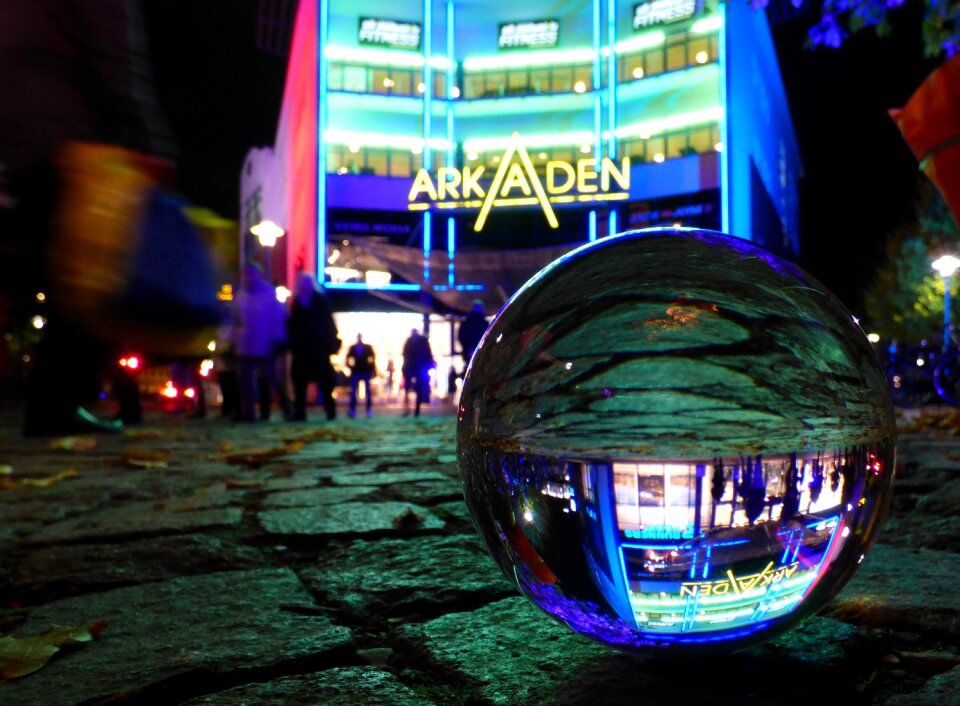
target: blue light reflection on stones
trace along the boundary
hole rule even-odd
[[[481,536],[500,567],[534,603],[575,630],[610,646],[651,654],[692,655],[741,649],[776,636],[819,608],[842,588],[874,541],[891,496],[896,424],[882,373],[865,336],[839,301],[802,270],[743,240],[701,230],[653,229],[606,238],[574,251],[533,277],[495,317],[469,367],[461,397],[458,424],[458,460],[466,501]]]

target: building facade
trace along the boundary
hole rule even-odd
[[[708,0],[531,0],[523,4],[498,0],[396,0],[387,7],[369,0],[301,0],[294,30],[285,96],[275,146],[250,151],[242,179],[242,236],[247,257],[262,257],[262,249],[247,231],[260,220],[274,221],[287,233],[272,250],[273,279],[290,281],[299,269],[316,273],[320,282],[350,310],[378,309],[372,302],[388,300],[412,311],[443,314],[450,320],[480,298],[491,314],[533,273],[573,247],[615,232],[659,225],[697,226],[745,237],[789,258],[799,251],[797,183],[802,168],[766,17],[745,3]]]

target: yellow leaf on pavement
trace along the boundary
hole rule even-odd
[[[25,478],[18,480],[14,480],[8,477],[4,477],[0,478],[0,489],[15,489],[25,487],[48,487],[67,479],[75,477],[80,474],[74,469],[67,469],[51,476],[40,478]]]
[[[121,463],[128,466],[138,468],[167,468],[170,456],[169,452],[152,450],[140,448],[128,448],[121,453],[120,458]]]
[[[42,668],[59,649],[63,645],[70,642],[89,642],[99,635],[106,626],[106,621],[100,621],[92,625],[84,627],[65,627],[55,626],[39,635],[22,638],[16,638],[9,636],[0,636],[0,678],[12,679],[28,675]]]
[[[96,447],[99,443],[94,437],[86,436],[68,436],[52,440],[50,445],[52,449],[79,452],[86,451]]]

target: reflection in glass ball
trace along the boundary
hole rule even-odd
[[[693,655],[737,650],[772,638],[823,606],[848,581],[874,540],[892,493],[895,423],[882,372],[863,333],[839,301],[800,269],[741,239],[694,229],[656,229],[622,234],[591,243],[558,260],[529,281],[494,319],[470,364],[459,404],[458,461],[466,499],[477,528],[500,567],[536,605],[581,633],[614,647],[651,654]]]

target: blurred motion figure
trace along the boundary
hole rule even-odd
[[[61,183],[57,165],[58,154],[71,141],[110,144],[169,160],[176,156],[171,135],[163,122],[153,90],[137,3],[127,0],[46,0],[40,1],[0,0],[0,162],[6,174],[7,190],[0,207],[0,293],[22,304],[38,292],[51,292],[44,256],[51,242]],[[94,418],[81,405],[99,391],[99,372],[105,368],[111,343],[63,313],[67,297],[48,294],[49,319],[28,381],[24,431],[28,436],[115,429],[119,427]]]

